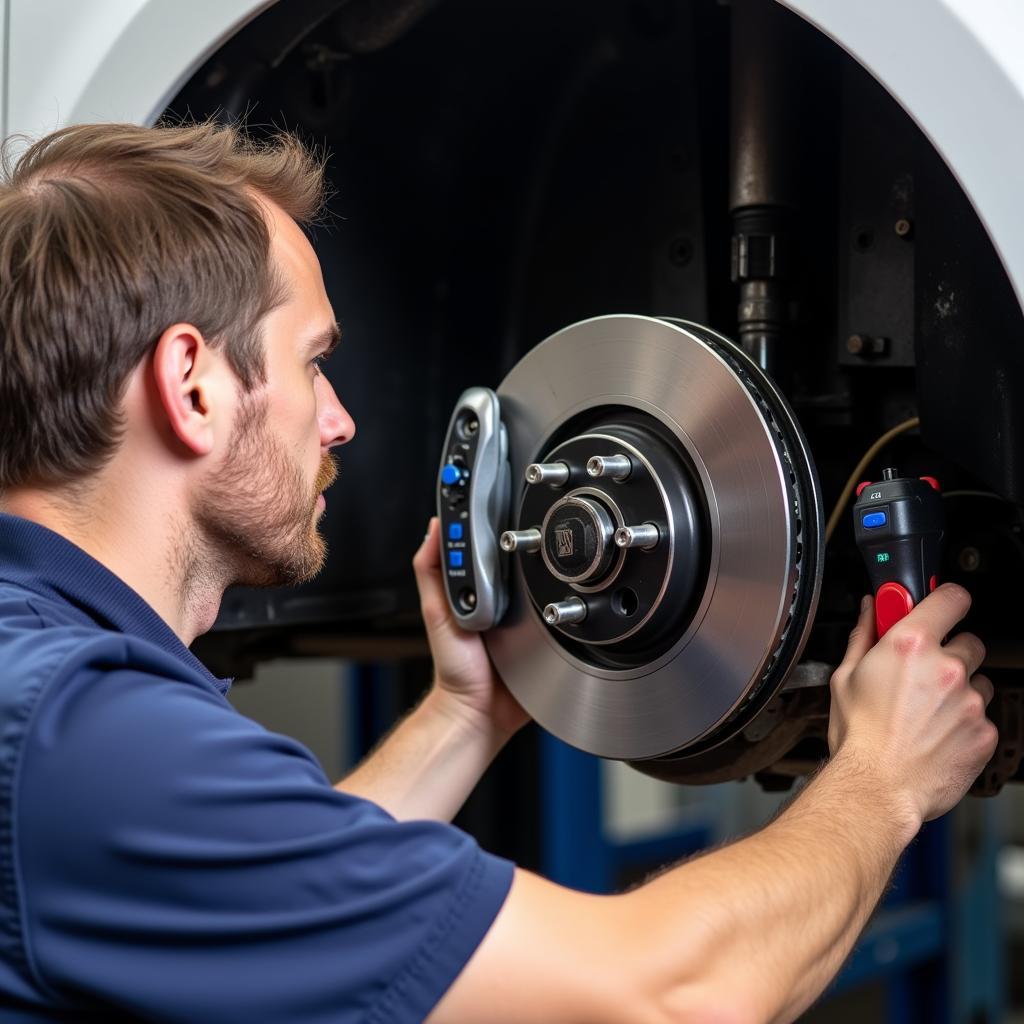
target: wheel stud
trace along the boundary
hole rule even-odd
[[[641,525],[620,527],[615,531],[614,542],[620,548],[639,548],[645,551],[652,550],[660,542],[660,532],[657,526],[651,523],[646,523]]]
[[[533,485],[545,483],[556,487],[562,486],[568,481],[570,474],[569,466],[561,461],[552,463],[536,463],[528,465],[525,472],[526,483]]]
[[[628,478],[632,471],[632,463],[628,456],[622,455],[614,455],[610,456],[594,456],[587,461],[587,474],[593,478],[607,477],[617,482],[621,482]]]
[[[535,553],[540,549],[542,540],[541,532],[535,528],[517,531],[510,530],[502,533],[499,541],[501,549],[508,553],[519,551],[527,553]]]
[[[587,606],[580,598],[572,597],[565,600],[549,604],[543,609],[543,617],[548,624],[554,626],[572,624],[581,622],[587,617]]]

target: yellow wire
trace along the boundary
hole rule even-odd
[[[826,525],[825,536],[825,543],[828,543],[857,484],[862,478],[869,463],[889,442],[899,435],[918,426],[920,422],[919,417],[913,417],[897,425],[878,438],[865,453],[851,474],[840,495]]]

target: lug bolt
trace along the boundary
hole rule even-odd
[[[658,527],[650,523],[646,523],[638,526],[626,526],[618,528],[614,535],[614,542],[620,548],[639,548],[646,551],[651,550],[659,544],[660,534]]]
[[[548,624],[553,626],[571,624],[582,622],[587,617],[587,606],[580,598],[572,597],[562,601],[549,604],[543,609],[543,617]]]
[[[628,456],[622,455],[615,455],[611,456],[595,456],[589,459],[586,466],[588,475],[594,478],[608,477],[617,482],[624,481],[630,474],[632,470],[632,463]]]
[[[506,531],[501,534],[499,543],[502,550],[508,553],[519,551],[533,553],[541,549],[542,537],[540,530],[532,528],[527,530],[515,531]]]
[[[533,485],[544,483],[557,487],[562,486],[568,481],[570,474],[569,466],[561,461],[552,463],[536,463],[528,465],[525,472],[526,483]]]

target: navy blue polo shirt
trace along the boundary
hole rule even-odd
[[[313,756],[298,742],[266,730],[237,712],[225,698],[229,682],[214,678],[140,596],[83,551],[39,524],[0,514],[0,1017],[3,1021],[148,1019],[156,1021],[393,1024],[422,1020],[453,982],[491,925],[510,888],[513,866],[482,852],[467,835],[437,822],[397,822],[377,805],[333,790]]]

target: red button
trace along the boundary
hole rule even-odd
[[[871,485],[871,481],[865,481],[858,484],[856,490],[856,496],[859,497],[864,490]]]
[[[937,579],[935,575],[931,575],[929,583],[929,592],[933,592],[937,586]]]
[[[941,492],[941,488],[939,482],[936,478],[929,476],[923,476],[919,479],[926,482],[936,491]]]
[[[898,583],[888,582],[881,586],[875,596],[875,605],[877,632],[879,640],[883,637],[887,631],[909,613],[914,607],[913,599],[905,587]]]

